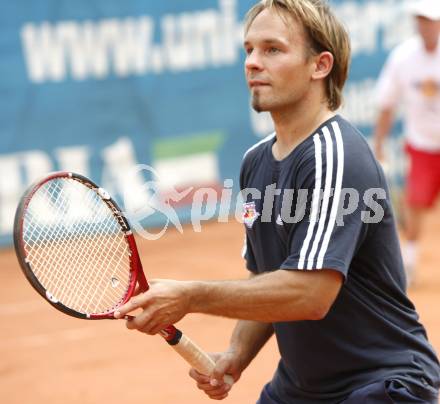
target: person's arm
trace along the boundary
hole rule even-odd
[[[342,276],[339,272],[331,270],[305,271],[278,270],[273,272],[268,272],[245,281],[202,282],[192,282],[192,297],[190,307],[191,312],[202,313],[263,322],[296,321],[305,320],[320,320],[326,315],[337,295],[342,283]]]
[[[245,320],[239,320],[236,325],[232,334],[230,342],[229,352],[234,352],[237,357],[239,358],[241,366],[240,365],[241,371],[246,369],[268,340],[273,335],[274,331],[271,323],[263,323],[255,321]],[[223,375],[219,375],[218,380],[222,380]]]
[[[273,335],[274,331],[272,324],[248,320],[238,320],[230,338],[229,349],[226,351],[233,353],[236,358],[238,358],[240,371],[241,372],[248,367],[251,362],[272,335]],[[250,272],[249,280],[255,279],[258,276]],[[217,379],[219,380],[223,380],[223,374],[221,374]]]
[[[222,353],[212,355],[216,365],[211,376],[202,375],[194,369],[190,370],[189,374],[196,382],[198,388],[206,393],[210,398],[219,400],[227,397],[228,393],[232,386],[222,381],[225,374],[233,376],[234,382],[238,381],[242,373],[248,366],[267,341],[273,334],[273,328],[271,324],[245,320],[239,320],[234,329],[230,342],[230,346],[228,350]]]
[[[383,162],[385,159],[384,152],[383,150],[385,141],[390,132],[392,128],[394,117],[394,108],[385,108],[380,110],[376,124],[373,136],[373,144],[375,155],[378,160]]]
[[[143,311],[127,323],[128,329],[136,329],[149,334],[155,334],[170,324],[174,324],[189,313],[203,313],[245,320],[268,322],[311,320],[318,320],[324,318],[334,301],[341,287],[343,279],[343,275],[335,270],[323,270],[312,271],[278,270],[262,274],[249,279],[228,281],[182,281],[160,280],[152,281],[148,291],[133,298],[114,314],[117,319],[141,307]]]

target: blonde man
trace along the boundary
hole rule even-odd
[[[255,111],[270,111],[277,131],[247,151],[242,164],[240,179],[245,200],[243,217],[246,228],[246,264],[251,273],[248,280],[214,282],[190,281],[155,281],[149,292],[136,297],[119,311],[118,318],[138,308],[144,309],[127,327],[151,334],[193,312],[238,318],[227,352],[214,356],[216,367],[212,375],[202,375],[191,369],[190,374],[211,399],[225,399],[231,387],[223,382],[223,375],[230,374],[236,382],[266,341],[275,333],[282,358],[272,380],[264,387],[258,402],[262,404],[323,403],[406,403],[435,402],[439,383],[439,364],[413,306],[405,294],[405,281],[397,238],[383,173],[361,134],[334,111],[340,106],[342,88],[347,76],[350,51],[347,33],[323,0],[266,0],[251,9],[246,20],[244,44],[246,52],[245,72]]]

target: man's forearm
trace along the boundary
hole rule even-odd
[[[267,322],[309,320],[320,319],[325,315],[336,297],[342,282],[341,275],[332,270],[312,271],[292,271],[278,270],[273,272],[262,274],[246,280],[210,282],[196,281],[188,283],[191,299],[189,312],[193,312],[223,316],[245,320]]]
[[[241,362],[241,366],[242,370],[246,369],[251,362],[268,340],[272,336],[274,331],[272,325],[273,324],[244,320],[238,320],[231,337],[229,350],[238,356]]]

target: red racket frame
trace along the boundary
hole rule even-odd
[[[70,172],[61,171],[52,173],[40,180],[32,184],[25,192],[18,206],[15,217],[14,224],[14,241],[16,254],[22,270],[28,280],[37,292],[55,308],[71,316],[83,319],[93,320],[114,319],[114,312],[122,305],[126,303],[132,296],[138,283],[141,292],[146,292],[149,288],[147,279],[143,270],[134,236],[127,220],[123,213],[115,201],[110,197],[104,198],[97,192],[101,188],[96,184],[82,175]],[[23,229],[24,215],[33,196],[43,185],[52,180],[61,178],[73,179],[81,183],[96,192],[99,196],[107,205],[119,223],[124,234],[130,250],[130,282],[127,291],[120,304],[107,313],[91,314],[86,314],[75,311],[59,302],[55,302],[48,297],[44,288],[34,274],[26,256],[26,251],[23,238]],[[180,339],[181,333],[176,327],[170,325],[160,332],[161,336],[171,344],[177,343]]]

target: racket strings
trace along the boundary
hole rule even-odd
[[[51,247],[53,250],[50,255],[44,254],[40,256],[43,260],[51,257],[56,263],[60,263],[64,255],[64,253],[75,252],[69,244],[66,249],[65,241],[69,239],[68,238],[60,236],[60,230],[63,227],[59,227],[53,234],[53,238],[59,242]],[[63,277],[57,277],[58,273],[57,272],[53,273],[46,272],[41,275],[47,275],[41,280],[47,279],[50,274],[56,280],[56,284],[51,289],[54,295],[58,297],[58,291],[57,287],[61,284],[66,281],[66,273],[62,273]],[[80,268],[84,268],[84,263],[78,260],[79,257],[85,257],[88,255],[72,255],[70,258],[67,254],[66,258],[70,259],[70,263],[75,267]],[[81,237],[81,233],[79,233],[78,236],[71,236],[70,242],[74,242],[76,237]],[[47,230],[44,234],[44,239],[47,240],[48,238],[48,234]],[[43,250],[39,250],[47,253],[52,250]],[[68,305],[71,303],[68,300],[64,302]],[[86,252],[84,249],[82,253]],[[38,271],[35,272],[38,274]]]
[[[109,269],[107,264],[104,272],[90,271],[86,272],[87,267],[85,266],[86,262],[82,261],[77,263],[76,267],[83,271],[78,271],[78,276],[75,277],[76,280],[82,280],[82,282],[76,282],[77,286],[72,289],[71,297],[76,297],[75,303],[83,298],[87,298],[87,290],[83,285],[92,284],[99,284],[98,279],[100,274],[107,274]],[[87,262],[92,262],[90,261],[105,263],[107,262],[106,257],[101,254],[102,250],[94,248],[95,244],[87,243],[85,247],[93,247],[91,248],[86,248],[84,256],[87,260]],[[96,311],[96,308],[91,308],[89,304],[93,302],[93,298],[96,294],[97,288],[93,291],[92,289],[93,296],[88,298],[89,303],[85,310],[88,311]],[[111,243],[108,247],[113,250],[117,250],[117,248],[114,244],[114,239],[110,238]],[[83,231],[87,232],[87,229],[79,229],[79,237],[86,237]],[[103,228],[103,234],[109,233],[109,231],[113,231],[113,229]],[[66,301],[67,305],[71,306],[74,301],[71,299]],[[120,238],[118,243],[124,242],[124,238]],[[103,240],[98,239],[96,243],[103,243]],[[107,210],[106,205],[101,204],[101,207],[105,207]],[[102,233],[98,233],[98,238],[100,237]],[[102,222],[108,225],[110,222]],[[99,212],[97,216],[102,216]],[[111,259],[107,261],[111,264]],[[112,296],[113,302],[114,300],[114,296]],[[104,276],[102,275],[101,280]]]
[[[23,238],[28,260],[35,275],[44,288],[59,302],[76,311],[87,314],[108,312],[114,309],[125,297],[130,281],[130,250],[120,225],[108,206],[95,191],[73,179],[56,179],[45,184],[33,195],[23,221]]]
[[[87,288],[83,294],[83,296],[77,295],[79,290],[82,290],[81,283],[86,284],[94,280],[90,278],[90,272],[88,277],[83,275],[87,267],[87,261],[101,259],[105,261],[105,257],[101,257],[93,256],[97,251],[99,254],[99,250],[91,251],[87,248],[81,252],[83,253],[75,256],[75,252],[71,247],[71,243],[68,243],[67,248],[63,248],[64,241],[68,238],[64,237],[60,237],[60,232],[56,231],[55,237],[58,241],[62,240],[62,242],[57,244],[62,247],[55,250],[55,262],[59,262],[61,253],[72,252],[70,259],[70,263],[75,267],[82,271],[77,271],[73,274],[79,274],[73,278],[78,281],[78,277],[84,281],[80,283],[77,282],[71,293],[71,297],[75,296],[79,299],[86,297]],[[77,234],[73,237],[71,241],[75,242],[75,238],[84,238],[85,236],[79,227],[76,230]],[[70,307],[73,305],[72,299],[67,299],[64,303]],[[65,277],[58,279],[58,284],[62,284],[66,281]],[[94,246],[91,243],[83,243],[83,246],[87,247]],[[58,297],[59,290],[54,288],[54,295]],[[103,228],[103,232],[108,232],[108,229]],[[84,259],[80,260],[81,257],[89,260],[85,261]],[[104,206],[106,205],[102,204],[100,205]],[[102,223],[106,222],[101,221]]]
[[[106,234],[120,230],[108,227],[115,224],[110,221],[106,221],[101,233],[98,234],[97,244],[90,243],[86,244],[86,252],[85,257],[90,257],[85,262],[77,263],[76,267],[79,268],[78,275],[74,277],[78,281],[71,294],[71,300],[67,301],[68,306],[72,306],[72,299],[76,296],[75,303],[81,300],[81,298],[86,298],[87,294],[82,291],[88,291],[83,287],[88,284],[97,284],[97,280],[101,273],[101,281],[108,272],[110,267],[108,266],[114,261],[112,257],[101,256],[103,251],[95,247],[100,244],[104,244],[104,240],[100,239],[102,233]],[[107,263],[104,271],[98,272],[86,271],[86,262],[96,262]],[[79,237],[85,237],[89,228],[85,227],[79,230]],[[117,250],[119,246],[114,246],[115,238],[109,238],[111,244],[107,247],[114,250]],[[86,312],[90,310],[90,305],[98,289],[95,289],[95,292],[86,308],[85,307]],[[106,205],[101,203],[99,207],[101,209],[107,209]],[[119,238],[119,245],[124,242],[124,238]],[[99,217],[102,212],[99,212],[98,215]],[[96,305],[95,307],[91,310],[96,310]],[[118,268],[118,266],[113,266],[114,268]],[[89,192],[86,196],[90,196]]]

